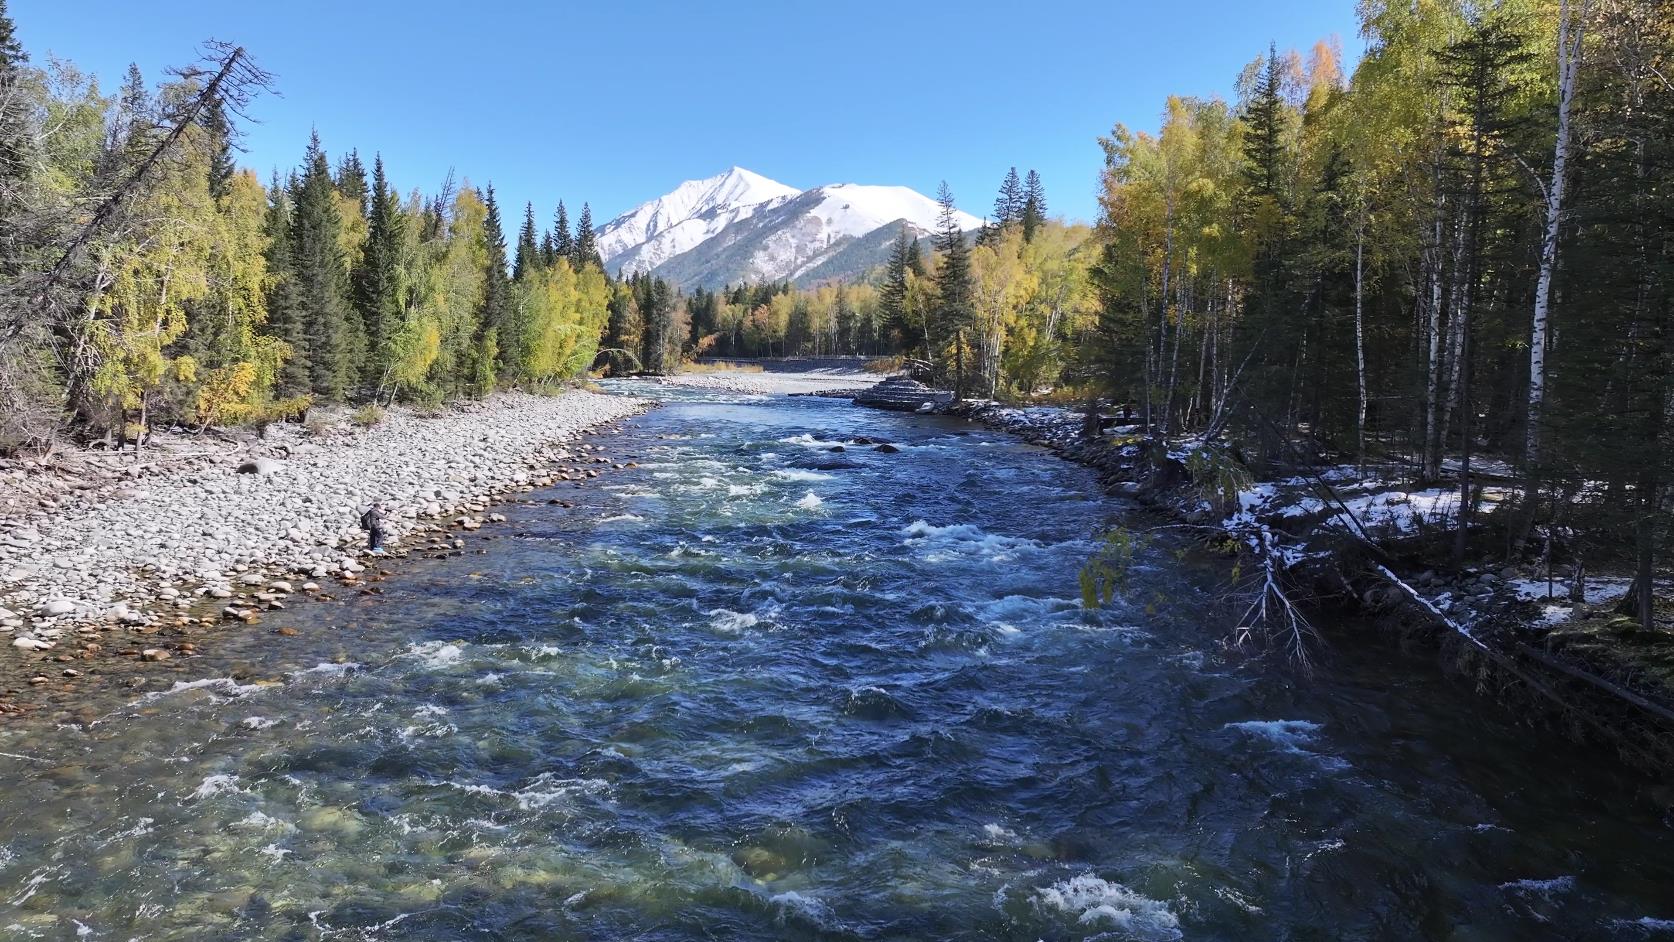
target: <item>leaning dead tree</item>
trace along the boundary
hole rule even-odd
[[[97,173],[78,191],[51,199],[41,190],[12,202],[0,225],[24,238],[14,270],[0,282],[0,414],[11,416],[50,413],[56,426],[67,416],[85,415],[90,382],[99,365],[97,352],[87,338],[93,302],[111,286],[109,266],[101,263],[99,247],[139,235],[147,220],[134,217],[133,209],[187,148],[203,138],[187,132],[203,123],[214,106],[247,119],[245,110],[258,94],[271,86],[272,77],[257,66],[242,47],[210,40],[200,65],[170,70],[185,93],[168,98],[145,130],[149,146],[103,173]],[[37,120],[34,133],[38,141],[52,132]],[[55,369],[43,365],[43,351]],[[38,430],[24,430],[31,437],[38,437]],[[7,89],[8,101],[17,90]]]

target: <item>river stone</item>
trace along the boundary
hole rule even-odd
[[[70,614],[76,609],[74,603],[67,599],[61,598],[53,598],[44,603],[42,610],[47,616],[58,616]]]
[[[274,473],[281,468],[280,463],[270,458],[258,457],[241,463],[237,468],[237,472],[241,474],[255,474],[262,475]]]

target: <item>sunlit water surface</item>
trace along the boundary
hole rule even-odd
[[[1147,549],[1126,596],[1097,614],[1080,609],[1075,577],[1101,527],[1133,510],[1100,495],[1089,473],[1011,440],[944,421],[866,412],[840,402],[654,390],[668,404],[603,444],[640,467],[554,493],[581,506],[509,505],[510,522],[460,557],[403,563],[382,597],[303,605],[283,614],[295,638],[254,629],[216,642],[214,656],[184,662],[179,685],[104,705],[109,717],[90,727],[0,731],[0,938],[183,939],[1445,939],[1674,938],[1674,846],[1643,781],[1600,756],[1555,743],[1355,625],[1327,626],[1335,644],[1310,682],[1222,653],[1221,564],[1180,557],[1166,541]],[[893,441],[896,454],[851,442],[859,435]]]

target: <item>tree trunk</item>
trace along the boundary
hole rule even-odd
[[[1523,463],[1525,476],[1522,519],[1512,546],[1513,556],[1520,550],[1532,526],[1537,511],[1538,467],[1541,460],[1541,429],[1545,392],[1545,359],[1552,277],[1556,265],[1558,238],[1563,204],[1570,129],[1570,112],[1582,50],[1585,23],[1573,21],[1569,0],[1560,0],[1558,48],[1558,115],[1552,174],[1546,189],[1546,212],[1533,310],[1529,358],[1529,378]],[[1587,0],[1581,0],[1577,20],[1584,20]]]
[[[1363,290],[1364,219],[1358,226],[1355,262],[1355,283],[1354,318],[1358,396],[1356,421],[1358,457],[1363,465],[1366,457],[1366,424],[1368,396],[1365,357],[1363,310]]]

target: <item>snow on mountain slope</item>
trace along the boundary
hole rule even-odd
[[[706,216],[706,237],[677,253],[650,260],[662,254],[629,249],[613,264],[629,271],[649,270],[685,288],[700,286],[714,287],[744,281],[788,280],[807,283],[859,275],[885,260],[897,233],[904,230],[915,239],[933,232],[941,212],[936,202],[906,187],[838,184],[819,187],[791,197],[775,198],[748,208],[747,212]],[[968,231],[982,225],[977,217],[958,213],[960,229]],[[725,225],[713,226],[707,220],[719,221],[725,216]]]
[[[625,273],[650,271],[686,287],[769,280],[815,281],[857,275],[884,261],[897,233],[904,229],[915,238],[935,231],[941,209],[935,201],[907,187],[834,183],[802,192],[735,166],[719,176],[682,183],[675,190],[614,219],[597,230],[599,250],[608,270]],[[969,231],[982,225],[978,218],[960,211],[957,216],[961,230]]]
[[[683,182],[672,192],[644,204],[608,222],[596,231],[599,251],[608,269],[633,272],[652,269],[668,259],[694,248],[727,227],[749,216],[762,206],[796,196],[800,191],[736,166],[715,177]]]
[[[753,255],[752,280],[795,279],[812,270],[850,240],[857,239],[891,223],[902,222],[922,234],[935,231],[941,210],[935,201],[907,187],[835,184],[808,191],[793,202],[802,203],[816,193],[820,199],[807,202],[797,217],[764,237]],[[955,211],[962,232],[979,227],[983,221],[969,214]]]

